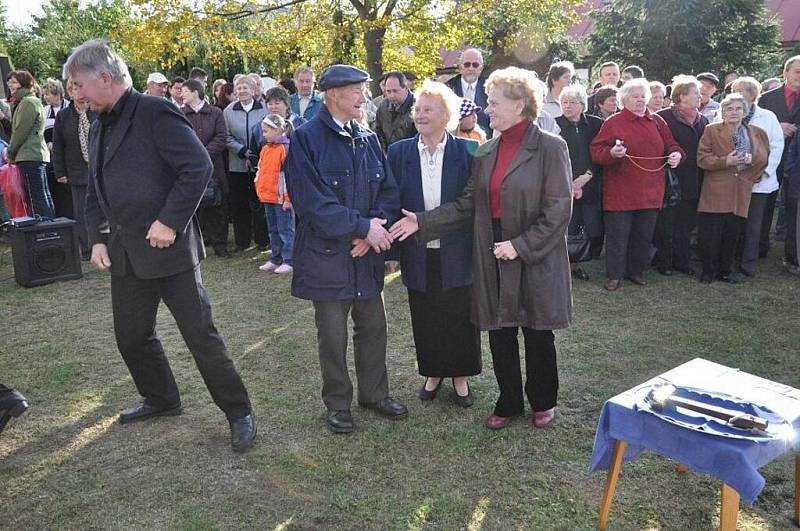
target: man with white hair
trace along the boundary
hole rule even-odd
[[[312,69],[306,65],[298,69],[295,74],[294,79],[297,89],[297,93],[290,96],[290,105],[292,112],[303,118],[307,121],[314,117],[323,106],[323,99],[314,89],[315,79],[315,75]]]
[[[467,48],[461,54],[458,65],[459,70],[459,74],[452,78],[447,84],[458,96],[472,100],[478,106],[485,110],[487,104],[487,97],[484,86],[486,79],[483,75],[484,65],[484,61],[482,53],[478,50],[474,48]],[[490,132],[488,115],[482,110],[478,112],[478,123],[484,131]]]
[[[86,200],[86,217],[93,265],[102,271],[110,270],[112,307],[117,345],[144,403],[121,412],[119,419],[122,424],[182,414],[182,405],[176,382],[156,331],[156,315],[161,300],[168,306],[215,402],[226,414],[230,426],[233,451],[243,451],[251,447],[257,432],[248,394],[213,320],[210,301],[201,279],[199,261],[206,256],[195,213],[213,170],[210,157],[181,111],[164,98],[148,98],[133,89],[125,61],[102,40],[92,40],[74,48],[63,69],[63,76],[73,80],[74,98],[86,101],[98,115],[89,135],[89,181]]]

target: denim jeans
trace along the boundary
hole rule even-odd
[[[23,177],[25,180],[32,207],[33,214],[46,219],[51,219],[55,217],[53,203],[47,181],[46,168],[46,163],[41,161],[20,161],[17,164]]]
[[[291,266],[293,264],[294,230],[294,211],[291,209],[284,211],[281,204],[265,203],[266,219],[269,230],[269,234],[271,250],[271,256],[270,261],[278,265],[285,263]]]

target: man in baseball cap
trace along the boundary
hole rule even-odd
[[[157,97],[166,97],[169,81],[161,72],[155,72],[148,75],[146,94]]]

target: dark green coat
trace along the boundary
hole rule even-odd
[[[18,101],[13,112],[11,137],[8,148],[8,156],[11,161],[16,162],[29,161],[50,162],[50,154],[44,139],[44,123],[45,117],[43,105],[39,99],[28,89],[18,89],[14,96]]]

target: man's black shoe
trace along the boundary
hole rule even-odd
[[[144,403],[125,410],[119,415],[119,420],[122,425],[145,420],[156,417],[178,416],[182,414],[183,410],[180,404],[170,408],[158,408]]]
[[[340,410],[336,411],[329,411],[328,423],[331,430],[335,433],[350,433],[354,431],[354,422],[350,410]]]
[[[5,426],[12,417],[16,418],[22,415],[29,407],[25,397],[16,391],[9,389],[7,393],[0,394],[0,432],[2,432]]]
[[[374,410],[383,416],[393,420],[403,418],[409,413],[407,407],[392,397],[387,397],[375,403],[366,403],[358,402],[363,407]]]
[[[256,423],[252,414],[247,415],[230,421],[231,437],[231,444],[234,452],[243,452],[252,447],[257,433]]]

